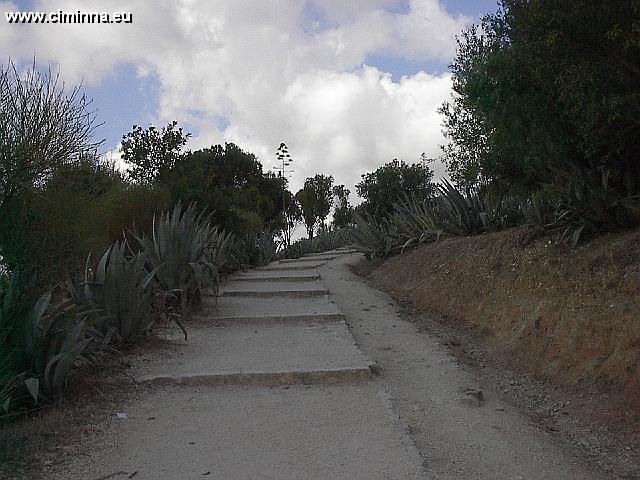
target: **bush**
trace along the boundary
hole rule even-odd
[[[38,195],[57,170],[95,152],[97,144],[91,142],[94,116],[88,109],[88,101],[77,88],[66,93],[56,77],[49,72],[41,74],[34,63],[25,73],[19,72],[10,61],[7,66],[0,69],[0,171],[0,251],[7,265],[13,269],[36,268],[29,247],[34,245],[30,238],[33,230],[30,221],[34,213],[27,201],[26,195]]]

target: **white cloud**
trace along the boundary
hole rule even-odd
[[[114,165],[117,170],[121,172],[125,172],[128,168],[129,164],[123,160],[122,156],[121,147],[121,142],[118,145],[100,155],[100,160]]]
[[[409,161],[417,160],[421,152],[436,156],[442,139],[437,108],[450,94],[450,75],[432,76],[422,71],[394,82],[389,74],[365,64],[369,55],[389,55],[421,61],[450,59],[455,45],[453,37],[469,19],[449,16],[436,0],[413,0],[401,11],[397,0],[317,0],[313,2],[252,0],[152,2],[137,0],[91,1],[69,0],[64,1],[42,0],[34,2],[33,10],[132,11],[132,25],[6,25],[0,32],[0,54],[28,60],[35,54],[40,62],[58,63],[65,78],[73,82],[83,77],[89,84],[99,84],[119,63],[135,64],[140,75],[156,74],[160,85],[158,124],[174,119],[194,125],[201,133],[190,142],[191,149],[230,140],[259,155],[268,169],[281,140],[288,143],[297,169],[291,185],[299,188],[305,176],[320,172],[332,174],[351,189],[361,174],[399,156]],[[215,119],[226,117],[229,126],[220,132]],[[2,4],[0,10],[16,8]]]
[[[464,16],[451,17],[437,1],[427,0],[410,0],[410,14],[397,17],[396,31],[398,38],[396,53],[416,58],[427,57],[445,59],[451,58],[455,52],[455,35],[459,33],[470,20]]]

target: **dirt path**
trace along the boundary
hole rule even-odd
[[[323,271],[323,279],[331,287],[332,297],[343,311],[358,345],[377,365],[378,376],[376,382],[379,388],[389,393],[394,411],[399,415],[421,455],[427,478],[459,480],[470,479],[602,479],[612,478],[570,455],[553,437],[542,431],[525,416],[501,400],[491,385],[482,385],[474,372],[462,365],[435,339],[402,318],[399,307],[388,295],[367,285],[350,271],[348,265],[360,260],[354,255],[333,260]]]
[[[574,459],[510,407],[496,399],[427,334],[417,334],[415,326],[401,318],[391,300],[350,273],[347,266],[359,256],[340,252],[273,264],[231,280],[217,304],[209,305],[209,313],[191,330],[187,343],[176,335],[170,349],[141,356],[133,370],[134,377],[145,387],[118,417],[114,414],[104,431],[95,435],[82,454],[47,477],[95,480],[111,478],[159,479],[213,478],[218,479],[570,479],[606,479]]]

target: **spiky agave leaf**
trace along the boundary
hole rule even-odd
[[[443,231],[439,227],[437,217],[429,199],[419,200],[414,197],[408,197],[401,201],[397,202],[393,205],[393,211],[386,220],[388,228],[387,229],[394,242],[402,246],[401,251],[409,246],[439,239]]]
[[[258,258],[257,265],[265,265],[271,262],[274,258],[278,249],[278,243],[272,232],[264,231],[259,234],[257,238]]]
[[[145,333],[152,325],[156,318],[151,315],[154,299],[154,294],[151,282],[153,274],[146,269],[146,256],[143,252],[131,253],[125,241],[111,246],[103,255],[94,273],[87,272],[82,282],[73,287],[75,299],[81,307],[94,336],[100,339],[103,346],[113,343],[129,343]]]
[[[14,408],[22,398],[24,381],[29,364],[25,362],[23,339],[26,321],[32,306],[28,300],[21,292],[19,277],[15,272],[9,276],[0,276],[0,414],[5,413]]]
[[[210,230],[209,237],[206,242],[205,255],[206,261],[215,266],[219,272],[224,272],[227,268],[232,266],[235,262],[232,251],[233,245],[233,234],[217,227],[215,227]]]
[[[400,247],[388,234],[384,227],[378,224],[373,217],[365,214],[364,216],[356,213],[354,216],[355,225],[351,232],[351,237],[356,249],[370,257],[382,257],[387,255],[393,250]]]
[[[275,258],[279,245],[273,233],[268,231],[263,231],[259,233],[254,232],[245,235],[242,239],[244,254],[247,264],[251,266],[262,266],[267,264]]]
[[[474,191],[470,191],[465,194],[449,182],[444,179],[438,187],[440,198],[439,206],[437,216],[442,228],[445,232],[453,235],[464,236],[475,235],[487,230],[488,224],[488,219],[487,212],[478,192]]]
[[[71,300],[65,300],[56,305],[51,305],[51,293],[41,296],[32,312],[29,321],[29,330],[26,355],[32,360],[32,377],[38,380],[39,394],[46,401],[54,400],[62,395],[70,372],[78,360],[82,360],[82,354],[91,341],[85,334],[84,323],[75,313]]]
[[[16,373],[13,367],[11,355],[4,354],[0,359],[0,419],[3,414],[7,414],[13,408],[16,401],[19,396],[19,391],[24,379],[24,373]]]
[[[182,315],[186,315],[191,305],[201,302],[202,292],[207,289],[217,290],[218,280],[218,272],[214,265],[206,260],[207,242],[211,235],[210,215],[197,211],[196,205],[191,205],[185,209],[178,203],[172,210],[154,217],[152,237],[135,237],[147,256],[148,267],[154,274],[157,285],[170,305],[175,297],[180,306]]]

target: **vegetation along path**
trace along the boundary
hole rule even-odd
[[[520,414],[491,395],[434,340],[400,317],[393,302],[384,294],[370,287],[349,272],[348,264],[359,261],[361,255],[342,249],[292,260],[285,260],[236,276],[223,288],[219,299],[207,307],[207,314],[190,331],[188,341],[176,335],[169,351],[147,353],[136,362],[133,376],[147,388],[87,446],[87,455],[79,456],[56,472],[53,478],[107,479],[112,478],[163,479],[209,478],[231,479],[605,479],[555,445]]]

